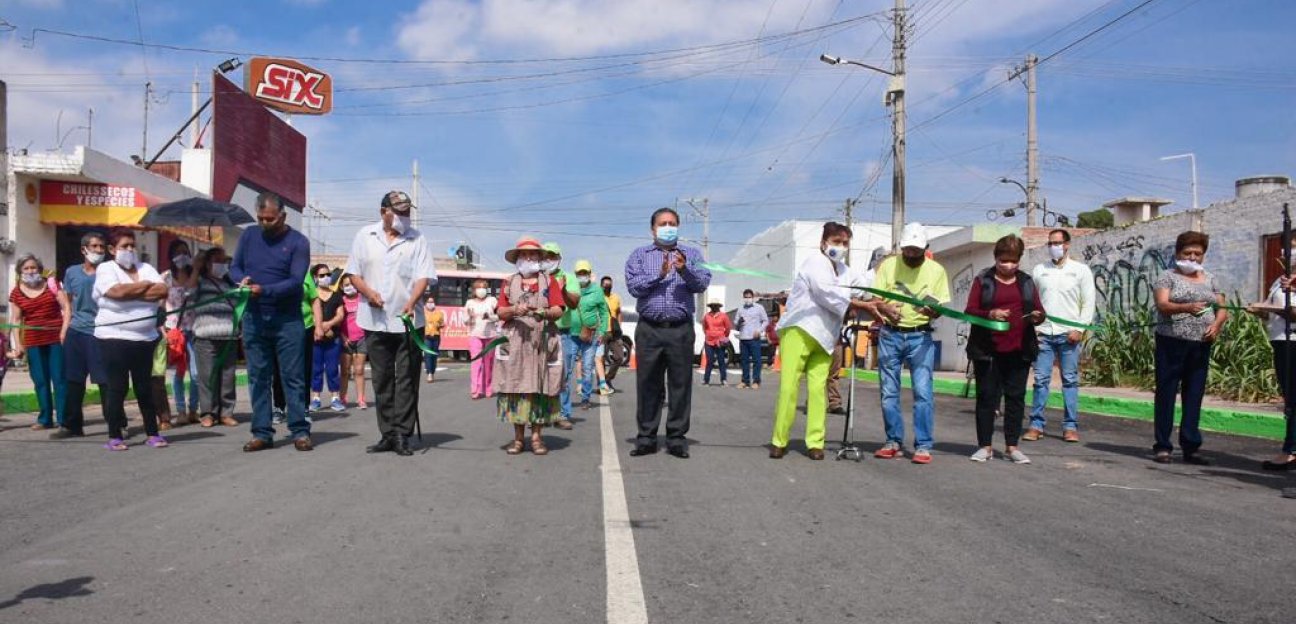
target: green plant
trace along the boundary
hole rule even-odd
[[[1090,336],[1086,343],[1087,358],[1083,370],[1083,384],[1111,387],[1133,387],[1149,391],[1155,387],[1155,312],[1147,308],[1106,316],[1100,321],[1103,329]],[[1249,314],[1234,311],[1212,349],[1207,393],[1226,400],[1245,402],[1267,402],[1280,398],[1272,363],[1272,354],[1263,322]],[[1235,296],[1230,305],[1244,305]]]

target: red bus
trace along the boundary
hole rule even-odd
[[[445,315],[446,323],[443,328],[439,352],[444,356],[467,360],[468,356],[469,342],[468,335],[469,329],[467,315],[463,306],[472,296],[472,283],[476,280],[481,279],[487,282],[490,295],[497,297],[502,284],[512,273],[495,272],[475,270],[437,270],[438,281],[432,290],[438,307]]]

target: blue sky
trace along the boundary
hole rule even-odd
[[[890,169],[882,160],[891,141],[881,77],[862,69],[818,63],[821,51],[889,67],[888,0],[508,0],[296,1],[10,0],[1,9],[0,72],[10,86],[10,147],[40,150],[85,143],[86,108],[95,108],[94,147],[124,158],[141,150],[143,82],[151,79],[157,90],[149,121],[150,149],[156,149],[189,114],[189,83],[231,54],[135,47],[39,32],[34,29],[232,52],[350,59],[307,62],[333,74],[338,92],[332,116],[294,120],[310,141],[309,199],[332,217],[311,227],[316,246],[344,250],[357,226],[376,217],[378,198],[389,188],[410,189],[410,162],[420,160],[424,228],[440,250],[466,239],[498,269],[505,246],[524,231],[563,243],[568,260],[589,256],[599,272],[618,274],[627,251],[647,240],[647,214],[654,208],[705,196],[712,206],[712,258],[724,262],[746,238],[786,218],[839,219],[843,200],[859,196],[856,219],[889,221]],[[1296,19],[1296,2],[1158,0],[1039,67],[1042,190],[1052,210],[1072,215],[1124,194],[1170,197],[1178,210],[1190,206],[1188,161],[1160,162],[1159,156],[1196,152],[1202,204],[1229,197],[1234,179],[1259,173],[1296,173],[1296,61],[1288,31]],[[1001,175],[1025,180],[1025,95],[1020,83],[1005,84],[966,105],[961,102],[995,84],[1029,51],[1045,57],[1135,6],[1142,0],[916,0],[910,13],[913,40],[909,60],[909,216],[928,223],[971,224],[1022,200],[1018,188],[996,182]],[[701,225],[687,218],[682,236],[700,239]]]

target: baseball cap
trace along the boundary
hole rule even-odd
[[[406,213],[415,208],[409,196],[404,191],[393,190],[384,195],[381,202],[381,207],[390,208],[397,212]]]
[[[573,273],[579,273],[583,271],[593,274],[592,263],[588,260],[578,260],[574,266]]]
[[[549,255],[560,257],[562,256],[562,251],[560,246],[555,242],[547,242],[542,245],[542,249]]]
[[[905,225],[902,231],[900,241],[900,247],[915,247],[925,249],[928,245],[928,238],[924,227],[921,223],[914,222]]]

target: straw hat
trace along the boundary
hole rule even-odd
[[[514,247],[506,252],[504,256],[506,261],[511,264],[515,263],[519,252],[527,250],[543,251],[540,243],[536,238],[529,236],[523,236],[517,240]]]

